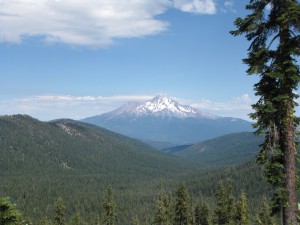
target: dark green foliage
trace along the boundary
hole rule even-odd
[[[109,131],[98,127],[80,122],[69,120],[60,120],[49,122],[41,122],[28,116],[21,115],[0,117],[0,153],[2,157],[0,159],[0,173],[4,175],[28,172],[28,174],[60,174],[62,171],[71,173],[94,174],[99,174],[108,175],[117,173],[123,175],[137,171],[141,171],[141,173],[152,175],[160,170],[153,171],[155,166],[171,174],[174,170],[178,170],[188,168],[188,164],[176,157],[170,157],[154,149],[143,143]]]
[[[155,205],[155,209],[154,224],[157,225],[171,225],[172,223],[171,201],[171,200],[170,196],[166,193],[163,182],[161,180],[160,185],[160,190],[158,198]]]
[[[249,48],[248,58],[243,60],[249,67],[247,71],[248,75],[259,74],[261,79],[254,87],[256,95],[260,97],[257,103],[253,105],[255,111],[251,116],[256,122],[257,134],[266,134],[265,141],[261,146],[261,150],[257,158],[257,162],[263,166],[267,179],[274,186],[273,205],[272,203],[273,212],[279,212],[283,209],[283,224],[296,224],[296,211],[297,205],[295,160],[296,156],[295,131],[299,120],[295,115],[295,108],[298,104],[294,101],[298,97],[295,93],[300,81],[300,71],[297,62],[297,58],[300,54],[300,32],[299,28],[300,14],[300,6],[298,1],[294,0],[250,0],[250,3],[245,7],[252,12],[244,18],[239,18],[234,22],[238,30],[230,32],[234,35],[245,35],[248,41],[252,41]],[[266,8],[270,6],[270,10]]]
[[[222,181],[218,184],[216,191],[215,192],[216,204],[216,208],[214,211],[214,218],[213,220],[214,224],[220,225],[233,224],[234,210],[235,200],[232,194],[232,187],[230,184],[226,185],[224,185]]]
[[[248,210],[247,199],[246,195],[243,191],[242,193],[237,202],[236,201],[234,216],[234,224],[237,225],[249,225],[250,223],[250,219]]]
[[[105,210],[104,224],[107,225],[114,225],[114,223],[116,215],[116,205],[113,198],[113,192],[112,187],[110,184],[107,189],[106,198],[104,204],[103,202],[103,206]]]
[[[176,193],[175,214],[174,219],[174,225],[189,225],[191,220],[190,198],[190,196],[186,187],[184,183],[181,183],[178,188],[177,192]]]
[[[0,200],[0,225],[16,225],[21,215],[20,211],[15,208],[15,205],[14,205],[10,202],[9,198],[5,197],[1,197]]]
[[[266,224],[271,225],[275,225],[275,223],[272,217],[271,216],[271,211],[269,205],[265,199],[262,203],[260,212],[259,212],[256,220],[256,224],[259,225],[264,225]]]
[[[62,198],[58,198],[55,204],[55,209],[56,207],[55,212],[55,217],[54,222],[55,220],[55,225],[64,225],[65,223],[65,206],[63,201]]]
[[[195,220],[195,225],[208,225],[210,224],[209,220],[210,221],[209,209],[207,205],[203,202],[201,202],[196,206],[194,214]]]

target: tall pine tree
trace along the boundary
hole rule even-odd
[[[234,35],[240,35],[245,34],[247,40],[251,42],[249,49],[248,57],[243,61],[250,67],[247,71],[248,75],[256,74],[260,75],[260,80],[255,86],[256,95],[260,97],[258,101],[253,107],[255,111],[251,116],[256,122],[257,134],[266,134],[264,143],[261,146],[261,150],[257,158],[257,162],[263,165],[267,179],[274,187],[273,208],[274,212],[278,212],[282,211],[282,220],[284,225],[290,224],[297,225],[296,212],[296,205],[297,201],[296,188],[296,175],[295,164],[296,154],[295,131],[298,120],[294,113],[296,104],[294,99],[298,97],[293,91],[298,87],[300,79],[300,74],[296,59],[300,54],[300,39],[299,35],[300,19],[300,8],[299,3],[295,0],[251,0],[246,8],[252,12],[244,18],[239,18],[234,22],[238,29],[231,32]]]
[[[264,200],[262,204],[262,207],[259,213],[258,214],[256,221],[256,224],[260,225],[264,225],[266,224],[271,225],[275,225],[275,223],[272,217],[271,216],[270,209],[268,204],[266,200]]]
[[[105,211],[105,224],[108,225],[114,225],[114,221],[116,216],[116,212],[115,211],[116,205],[113,198],[113,192],[112,187],[110,184],[107,189],[106,198],[104,203],[103,204]]]
[[[214,218],[213,220],[214,224],[223,225],[227,224],[231,224],[233,223],[234,209],[235,202],[234,198],[232,194],[232,187],[231,185],[227,185],[225,186],[222,181],[220,183],[219,181],[215,194],[216,200],[216,204],[217,204],[216,208],[214,211]]]
[[[245,193],[243,192],[236,203],[234,219],[234,223],[237,225],[247,225],[250,223],[249,216],[248,208],[247,203],[247,198]]]
[[[196,206],[194,215],[195,219],[195,225],[208,225],[210,224],[209,219],[209,209],[207,205],[203,202],[201,202]]]
[[[155,211],[154,224],[159,225],[168,225],[172,224],[171,221],[171,201],[170,197],[166,192],[163,185],[163,183],[161,180],[160,185],[160,192],[157,201],[156,200]]]
[[[176,196],[175,214],[174,223],[175,221],[174,225],[189,225],[190,223],[191,218],[190,203],[190,197],[185,185],[183,184],[185,183],[181,183],[177,191]]]

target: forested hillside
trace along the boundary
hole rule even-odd
[[[257,136],[250,132],[244,132],[240,133],[235,133],[218,137],[213,139],[207,140],[183,149],[180,151],[174,153],[177,155],[186,158],[201,164],[212,166],[219,166],[232,165],[244,163],[250,160],[254,159],[259,150],[259,145],[261,145],[263,141],[264,136]]]
[[[0,159],[1,174],[16,174],[25,172],[43,174],[55,173],[65,171],[83,173],[100,173],[104,175],[117,172],[123,174],[133,171],[140,171],[144,173],[150,168],[149,174],[158,173],[162,172],[167,173],[183,170],[190,165],[177,157],[170,157],[154,149],[143,143],[92,125],[70,120],[59,120],[48,122],[41,122],[28,116],[21,115],[11,116],[0,117],[0,152],[2,156]]]
[[[59,120],[48,122],[42,122],[24,115],[0,117],[0,165],[1,169],[0,186],[0,196],[9,196],[26,217],[38,224],[41,219],[47,217],[52,221],[55,215],[54,203],[58,198],[62,198],[66,207],[66,218],[69,219],[78,212],[86,223],[91,225],[96,218],[102,218],[104,213],[103,204],[106,188],[110,183],[113,188],[117,209],[116,225],[132,224],[132,218],[138,218],[148,224],[153,219],[156,199],[159,191],[158,187],[161,179],[165,181],[167,191],[175,198],[176,188],[181,182],[185,182],[191,194],[193,207],[201,200],[208,201],[211,208],[215,207],[214,193],[218,182],[222,180],[232,182],[234,195],[238,195],[243,189],[248,195],[250,208],[252,213],[256,212],[262,198],[267,192],[268,188],[262,178],[262,174],[258,167],[252,162],[238,167],[230,167],[219,169],[204,169],[202,165],[178,157],[165,154],[142,143],[92,125],[70,120]]]

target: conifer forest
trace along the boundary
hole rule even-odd
[[[258,101],[252,104],[253,113],[249,114],[253,122],[253,129],[231,133],[183,145],[173,145],[161,141],[136,139],[84,121],[68,119],[58,119],[44,122],[24,114],[0,116],[0,225],[296,225],[300,224],[299,175],[299,119],[296,115],[300,77],[299,59],[300,53],[300,4],[298,0],[247,0],[245,4],[247,15],[237,18],[233,23],[234,29],[228,32],[233,39],[244,38],[248,42],[247,57],[240,61],[245,65],[247,74],[257,78],[253,88]],[[219,125],[209,126],[207,121],[198,115],[185,120],[191,128],[194,124],[205,124],[207,133],[211,129],[221,129]],[[163,118],[169,123],[173,121],[174,139],[178,139],[176,131],[182,129],[177,120],[171,120],[166,113]],[[148,126],[153,125],[164,131],[164,123],[155,124],[155,116],[149,121]],[[123,118],[122,122],[127,125],[122,130],[130,130],[129,124],[138,120]],[[157,101],[166,101],[176,107],[176,103],[163,97],[156,97]],[[222,120],[226,128],[228,120],[211,117],[214,122]],[[194,113],[192,108],[186,107],[185,112]],[[114,123],[115,128],[120,128],[122,124]],[[160,148],[154,146],[169,146]],[[230,118],[231,122],[238,121]]]

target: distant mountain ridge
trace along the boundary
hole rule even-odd
[[[83,119],[82,121],[100,126],[121,134],[134,138],[142,140],[161,142],[165,142],[177,144],[189,144],[216,137],[221,135],[238,132],[247,131],[252,131],[252,127],[250,122],[238,118],[222,117],[202,112],[199,110],[187,105],[183,105],[171,98],[161,95],[145,102],[129,102],[110,112],[95,116]]]

